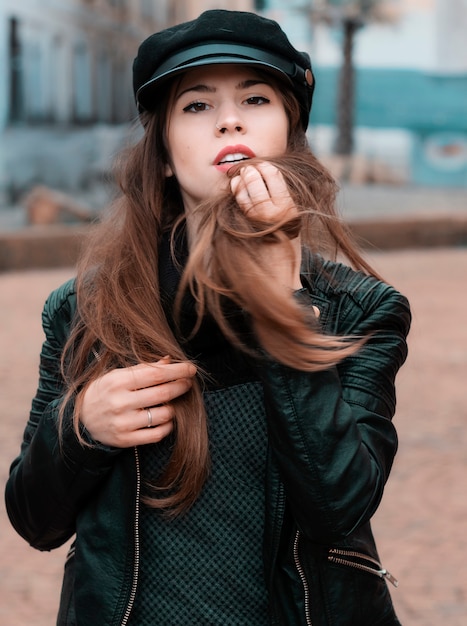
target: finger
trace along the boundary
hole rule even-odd
[[[156,428],[174,419],[175,415],[175,411],[172,405],[168,404],[168,405],[148,407],[137,411],[137,420],[134,421],[134,425],[136,425],[136,429],[145,428]]]
[[[242,178],[240,175],[238,175],[232,179],[231,184],[232,193],[234,194],[237,203],[246,215],[252,207],[252,203],[248,191]]]
[[[250,217],[254,217],[263,221],[272,222],[278,219],[282,219],[289,211],[297,212],[284,178],[279,169],[270,163],[262,162],[255,167],[249,166],[242,168],[239,175],[240,181],[235,184],[237,202],[240,206]]]
[[[109,436],[105,442],[101,442],[119,448],[126,448],[154,443],[158,443],[172,432],[174,428],[173,419],[160,425],[156,428],[143,428],[131,431],[124,431],[116,433],[113,433],[111,437]]]
[[[257,167],[264,181],[269,193],[269,195],[276,205],[280,204],[287,208],[292,204],[292,202],[289,191],[282,173],[279,169],[269,162],[260,162]]]
[[[142,389],[156,385],[180,379],[192,378],[196,373],[196,367],[192,364],[187,362],[179,363],[156,362],[151,364],[140,364],[119,370],[114,370],[121,373],[122,378],[126,380],[126,388],[132,390]]]
[[[238,189],[241,182],[241,179],[239,175],[237,174],[232,178],[230,182],[231,190],[234,195],[236,195]]]
[[[172,425],[170,429],[164,428],[172,422],[175,416],[175,409],[170,405],[169,405],[148,408],[131,411],[119,416],[108,416],[97,424],[92,430],[88,428],[91,435],[94,439],[106,445],[124,448],[135,445],[134,434],[141,430],[150,430],[162,428],[164,433],[172,431]]]
[[[169,435],[173,431],[174,427],[173,420],[160,425],[156,428],[142,428],[131,433],[126,439],[127,444],[121,447],[128,447],[151,444],[157,443]]]
[[[259,170],[255,167],[251,166],[247,166],[240,171],[240,176],[245,189],[248,194],[250,200],[253,205],[260,204],[271,200],[270,195],[264,180]]]
[[[266,219],[262,216],[266,212],[263,207],[264,203],[272,202],[265,184],[259,172],[254,167],[242,168],[244,169],[231,181],[235,181],[232,186],[232,190],[234,194],[237,203],[246,216],[252,218]]]
[[[191,389],[193,383],[192,378],[181,378],[177,380],[159,384],[141,389],[132,391],[128,399],[128,408],[133,409],[141,409],[145,407],[157,406],[167,403],[184,394]]]

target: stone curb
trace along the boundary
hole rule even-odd
[[[467,246],[467,213],[436,214],[432,213],[403,217],[388,217],[372,219],[354,219],[347,221],[350,227],[360,245],[364,248],[387,250],[411,249],[437,247],[454,247]]]
[[[384,217],[374,219],[362,218],[354,218],[348,221],[349,227],[362,247],[383,250],[408,249],[434,247],[467,246],[467,214],[449,213],[390,218]],[[41,269],[74,266],[84,237],[90,226],[76,225],[49,225],[47,226],[27,226],[14,231],[0,232],[0,272],[32,269]]]
[[[84,237],[90,227],[79,225],[50,225],[48,226],[30,226],[9,232],[0,232],[0,271],[13,271],[18,270],[55,268],[71,266],[75,264]]]

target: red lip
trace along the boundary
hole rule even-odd
[[[234,164],[233,162],[219,163],[229,154],[240,153],[244,155],[249,158],[254,158],[256,155],[251,149],[244,145],[239,145],[227,146],[222,149],[216,156],[213,162],[214,166],[221,171],[227,171]]]

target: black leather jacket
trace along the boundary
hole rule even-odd
[[[398,624],[385,581],[392,578],[379,564],[369,521],[379,505],[397,447],[397,438],[391,419],[395,410],[394,377],[406,358],[406,338],[411,320],[407,300],[388,285],[346,267],[316,258],[302,279],[307,291],[298,296],[321,309],[320,321],[325,331],[341,335],[373,333],[362,350],[335,368],[312,374],[296,371],[267,359],[259,367],[265,394],[270,443],[267,468],[266,523],[264,542],[265,574],[270,596],[271,624],[283,626],[378,626]],[[139,546],[139,494],[141,479],[137,449],[82,448],[72,431],[65,431],[60,454],[56,422],[63,383],[58,362],[77,303],[73,280],[52,293],[43,310],[43,325],[46,337],[41,354],[40,382],[25,432],[20,454],[13,463],[6,491],[7,510],[14,528],[33,546],[43,551],[58,547],[77,534],[67,562],[58,624],[88,626],[125,625],[136,593]]]

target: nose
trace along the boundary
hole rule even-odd
[[[219,110],[219,113],[215,126],[217,135],[223,135],[227,133],[235,133],[244,134],[246,130],[244,121],[241,118],[240,113],[236,107],[224,107]]]

